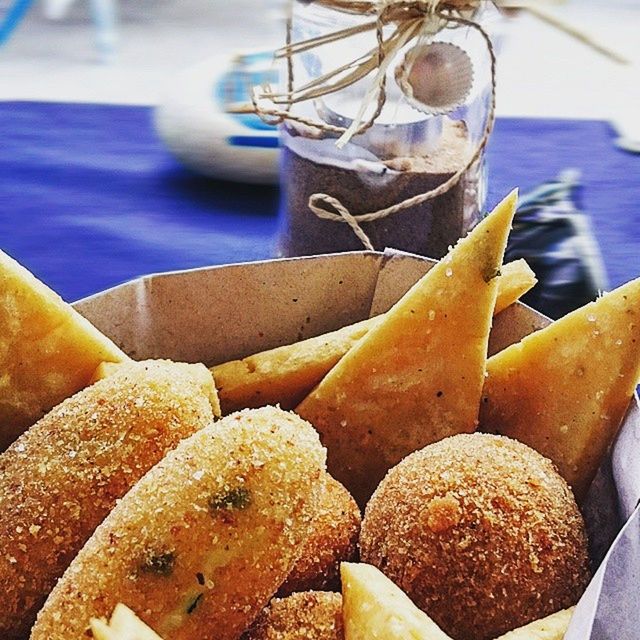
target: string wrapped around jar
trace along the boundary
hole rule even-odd
[[[484,150],[493,126],[495,106],[495,53],[483,22],[497,13],[492,6],[479,0],[387,0],[379,3],[372,0],[293,0],[287,24],[287,44],[275,54],[286,61],[284,85],[280,92],[269,86],[257,87],[253,99],[254,110],[266,120],[280,123],[282,144],[282,218],[281,253],[295,255],[390,247],[438,257],[479,219],[484,199]]]

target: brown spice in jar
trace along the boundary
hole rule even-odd
[[[464,123],[447,121],[439,147],[427,157],[395,158],[383,162],[386,168],[382,174],[366,168],[352,168],[310,160],[284,145],[282,162],[286,185],[282,195],[285,223],[280,240],[280,250],[285,256],[306,255],[363,249],[362,243],[347,224],[318,218],[308,207],[309,197],[316,193],[325,193],[339,199],[352,214],[366,213],[387,207],[437,187],[453,175],[467,160],[471,147]],[[460,181],[446,193],[433,199],[372,222],[362,223],[362,227],[378,251],[388,247],[437,258],[441,257],[479,218],[477,190],[480,177],[480,165],[475,165],[463,175]]]

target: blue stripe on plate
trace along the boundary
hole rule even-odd
[[[278,136],[248,136],[238,135],[236,136],[230,136],[227,140],[231,146],[248,147],[273,148],[277,148],[279,144],[279,140]]]

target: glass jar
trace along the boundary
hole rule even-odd
[[[325,253],[363,249],[362,243],[348,224],[320,218],[309,207],[309,197],[320,192],[335,197],[354,215],[377,211],[433,189],[444,183],[468,162],[483,133],[491,98],[490,60],[484,40],[474,29],[464,26],[442,28],[429,42],[447,42],[462,47],[473,63],[473,79],[466,99],[453,110],[444,114],[428,114],[413,108],[394,77],[409,50],[425,43],[420,38],[410,41],[393,60],[386,72],[386,101],[373,126],[352,138],[342,149],[335,145],[339,134],[321,130],[287,119],[281,125],[281,159],[280,254],[288,256]],[[454,186],[441,196],[360,225],[376,249],[393,248],[438,258],[480,219],[486,191],[485,163],[482,154]],[[367,53],[376,47],[376,31],[368,31],[292,56],[294,86],[300,86]],[[367,77],[334,93],[291,105],[290,114],[344,127],[352,123],[372,82],[371,72]],[[298,42],[372,21],[373,17],[342,12],[315,2],[293,1],[292,42]],[[492,4],[474,12],[473,21],[482,21],[483,27],[498,14]],[[376,106],[371,104],[364,115],[365,121]],[[386,35],[392,27],[384,27]]]

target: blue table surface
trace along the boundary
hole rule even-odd
[[[181,167],[164,148],[153,131],[150,107],[26,102],[0,102],[0,247],[20,261],[68,300],[74,300],[146,273],[267,258],[273,255],[277,230],[278,189],[274,187],[234,184],[196,176]],[[571,166],[581,170],[583,178],[583,207],[589,214],[602,249],[611,285],[615,286],[640,274],[640,157],[614,148],[614,134],[607,123],[596,121],[499,119],[488,150],[490,207],[515,185],[526,191]]]

